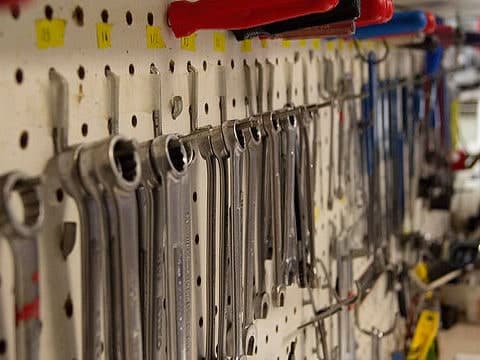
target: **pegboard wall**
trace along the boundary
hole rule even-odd
[[[339,67],[339,59],[343,58],[347,71],[353,74],[357,94],[367,76],[350,43],[319,41],[265,41],[255,40],[239,43],[227,32],[202,32],[186,39],[174,38],[166,22],[167,0],[137,2],[122,0],[106,2],[87,0],[77,2],[56,0],[50,2],[34,1],[22,7],[0,12],[0,105],[2,120],[0,139],[0,173],[18,169],[33,175],[43,174],[48,160],[53,156],[51,86],[48,69],[53,68],[67,80],[69,87],[69,119],[68,140],[70,144],[89,142],[107,137],[110,95],[105,74],[108,67],[120,80],[119,107],[120,133],[140,141],[153,138],[152,111],[160,110],[163,133],[189,134],[191,128],[189,112],[198,112],[198,126],[221,125],[219,97],[226,96],[226,119],[241,119],[249,115],[249,103],[257,100],[249,96],[245,80],[245,67],[269,61],[274,69],[272,85],[264,88],[264,111],[283,108],[288,100],[297,105],[322,102],[317,88],[321,77],[323,57],[330,57]],[[63,222],[68,221],[80,222],[74,201],[66,196],[58,183],[50,180],[46,189],[47,225],[40,237],[41,319],[40,360],[81,360],[81,329],[80,240],[78,232],[74,251],[65,259],[60,248]],[[316,359],[314,330],[299,331],[296,327],[312,318],[312,307],[304,302],[308,299],[308,291],[292,287],[287,290],[285,308],[273,308],[267,320],[256,320],[258,332],[256,359],[287,359],[292,341],[297,341],[296,359]],[[335,233],[362,213],[346,199],[335,199],[333,210],[326,210],[330,137],[330,110],[326,108],[320,111],[319,157],[315,209],[317,255],[328,265],[332,281],[336,278],[335,259],[330,256],[330,243]],[[194,238],[192,275],[193,293],[193,352],[195,360],[204,356],[205,277],[207,257],[205,242],[206,187],[205,164],[199,160],[194,165],[192,188],[193,214],[192,221]],[[392,322],[397,304],[393,293],[385,293],[385,279],[381,279],[359,312],[363,327],[388,327]],[[7,243],[3,240],[0,244],[0,297],[5,300],[0,316],[8,316],[7,329],[14,329],[14,319],[9,310],[13,308],[13,260]],[[380,69],[380,77],[408,76],[414,72],[411,53],[394,49]],[[357,360],[370,359],[370,338],[356,333]],[[330,349],[338,346],[337,319],[335,315],[327,321]],[[319,306],[326,306],[332,301],[327,289],[313,291]],[[383,347],[385,360],[391,351],[399,347],[398,338],[386,338]],[[172,98],[182,96],[183,110],[175,120],[172,116]],[[187,70],[196,69],[199,87],[196,109],[192,93],[192,73]],[[354,277],[360,275],[370,259],[360,258],[354,261]],[[6,344],[13,344],[13,330],[6,334]],[[354,167],[356,154],[350,153],[350,166]],[[350,241],[361,236],[361,225]],[[271,279],[271,265],[267,263],[267,279]],[[160,74],[150,74],[153,63]],[[0,359],[14,359],[6,352]],[[267,99],[271,99],[271,109],[267,109]],[[339,129],[334,127],[334,140]],[[364,45],[376,48],[374,43]]]

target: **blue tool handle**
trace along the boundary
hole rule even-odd
[[[372,176],[373,172],[372,145],[373,143],[371,140],[371,124],[369,123],[370,113],[369,100],[366,96],[366,98],[362,99],[362,116],[363,120],[362,125],[362,136],[361,141],[362,147],[362,151],[364,151],[365,156],[366,168],[368,176]],[[364,84],[362,87],[362,92],[366,93],[368,90],[368,84]]]
[[[362,27],[357,29],[354,38],[359,39],[364,39],[384,37],[415,33],[423,31],[427,25],[427,17],[423,11],[396,11],[389,22],[382,24],[373,25]]]

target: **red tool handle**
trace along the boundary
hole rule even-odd
[[[427,20],[427,24],[424,30],[422,31],[426,34],[430,34],[434,33],[437,26],[436,20],[435,16],[431,13],[427,11],[425,11],[426,18]]]
[[[183,0],[170,3],[168,11],[168,21],[176,37],[181,37],[190,35],[198,30],[205,29],[222,29],[226,30],[243,29],[315,13],[319,13],[329,11],[338,4],[338,0],[221,0],[199,0],[195,2]]]
[[[357,27],[361,27],[371,25],[384,23],[388,21],[392,18],[394,11],[394,5],[392,0],[362,0],[360,4],[361,7],[360,16],[355,22]]]

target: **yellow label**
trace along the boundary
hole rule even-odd
[[[428,275],[428,268],[425,262],[421,261],[417,264],[417,265],[414,270],[416,275],[424,282],[427,283],[429,282]]]
[[[300,47],[305,47],[307,45],[307,41],[305,39],[301,39],[300,41],[299,39],[299,43],[298,41]]]
[[[312,41],[312,45],[314,49],[320,49],[320,39],[313,39]]]
[[[166,45],[161,32],[161,28],[158,26],[153,26],[147,25],[146,28],[146,44],[147,48],[152,49],[157,49],[166,48]]]
[[[285,39],[283,40],[282,41],[282,47],[286,48],[290,48],[291,44],[290,40]]]
[[[252,50],[252,40],[248,39],[241,41],[241,51],[244,52],[251,52]]]
[[[225,52],[226,48],[226,38],[224,33],[220,32],[214,32],[213,35],[213,47],[214,51],[221,52]]]
[[[50,20],[46,19],[38,19],[35,23],[37,46],[40,49],[54,48],[63,47],[64,43],[64,37],[65,33],[66,21],[62,19],[54,19]]]
[[[111,34],[112,24],[105,23],[101,22],[100,22],[96,24],[97,46],[100,49],[104,49],[111,48]]]
[[[353,50],[354,46],[354,42],[353,41],[349,41],[347,42],[349,50]]]
[[[326,46],[327,46],[327,50],[330,51],[334,51],[336,48],[336,41],[332,40],[331,41],[327,41]]]
[[[314,209],[314,219],[315,223],[317,223],[320,217],[320,209],[317,205]]]
[[[338,42],[338,47],[337,47],[339,51],[342,51],[344,48],[344,41],[343,39],[339,39]]]
[[[439,314],[437,311],[423,310],[420,315],[408,353],[407,360],[426,360],[427,358],[428,352],[433,343],[439,328]]]
[[[268,40],[266,39],[261,39],[261,47],[264,48],[268,48]]]
[[[194,34],[184,37],[181,38],[181,49],[189,51],[196,51],[196,35],[194,32]]]

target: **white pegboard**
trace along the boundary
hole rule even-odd
[[[293,103],[300,106],[306,98],[310,102],[321,102],[318,92],[319,64],[324,56],[335,58],[335,53],[323,42],[269,41],[266,48],[259,40],[253,40],[249,52],[227,32],[219,32],[226,38],[225,51],[214,51],[214,32],[202,32],[196,35],[196,51],[183,50],[168,28],[165,17],[167,2],[148,0],[140,2],[119,1],[101,2],[89,0],[78,2],[56,0],[51,2],[35,1],[21,9],[17,19],[7,11],[0,13],[0,106],[3,118],[0,139],[0,173],[18,168],[32,175],[41,174],[53,152],[51,134],[52,114],[48,75],[50,68],[54,68],[67,79],[70,92],[69,143],[89,142],[108,136],[108,93],[105,69],[107,65],[120,79],[120,132],[139,141],[153,138],[151,115],[159,98],[163,132],[187,134],[190,130],[188,107],[192,105],[189,87],[192,75],[187,72],[187,62],[198,70],[199,91],[198,106],[199,126],[220,124],[219,96],[226,96],[227,119],[242,118],[248,115],[244,100],[247,94],[245,85],[244,62],[253,67],[256,60],[265,65],[268,59],[274,66],[274,89],[264,89],[264,107],[266,111],[268,91],[273,95],[273,109],[281,109],[287,102],[287,67],[293,66],[291,89]],[[50,181],[46,195],[49,231],[43,233],[40,240],[41,314],[42,327],[40,359],[80,359],[81,335],[80,251],[78,234],[74,250],[65,261],[62,256],[59,243],[63,221],[79,221],[75,204],[66,196],[61,200],[57,194],[59,184]],[[287,290],[286,307],[272,310],[268,319],[256,321],[258,329],[257,359],[286,359],[291,342],[297,340],[297,358],[313,359],[315,345],[312,327],[303,333],[296,328],[312,316],[311,307],[302,303],[309,297],[306,290],[291,288]],[[355,217],[347,201],[336,200],[332,212],[326,209],[330,136],[330,109],[321,110],[318,147],[321,155],[316,196],[316,253],[328,266],[334,280],[336,275],[335,261],[329,255],[332,221],[339,229],[341,218]],[[205,279],[206,250],[205,246],[206,180],[204,163],[195,164],[192,192],[197,192],[197,201],[193,203],[193,234],[198,234],[198,244],[193,245],[193,277]],[[368,302],[362,306],[361,319],[381,328],[387,326],[392,318],[396,304],[393,295],[384,296],[384,282],[379,282]],[[53,17],[67,21],[63,47],[41,50],[36,47],[35,20],[44,19],[47,5],[53,10]],[[0,295],[8,300],[0,314],[8,316],[9,328],[13,327],[12,307],[12,258],[4,240],[0,245]],[[205,282],[200,280],[200,286],[194,286],[194,358],[203,356],[203,329],[198,322],[205,312]],[[153,14],[153,24],[160,27],[167,48],[147,49],[145,32],[149,13]],[[96,24],[102,22],[102,11],[107,11],[111,30],[111,49],[97,48]],[[347,72],[353,65],[356,91],[360,92],[362,70],[348,45],[339,53],[346,58]],[[358,360],[369,360],[369,339],[357,334]],[[182,96],[184,110],[176,120],[172,119],[170,101],[175,96]],[[328,321],[329,344],[337,345],[336,317]],[[327,290],[319,290],[314,292],[318,305],[327,305],[330,301]],[[155,90],[158,79],[149,73],[152,62],[160,70],[160,91]],[[361,259],[355,262],[354,276],[358,276],[367,263]],[[80,8],[83,13],[83,25],[79,25],[73,16]],[[393,342],[384,343],[385,356],[393,349]],[[308,69],[307,84],[303,82],[302,65]],[[9,331],[6,342],[13,344],[13,334]],[[404,63],[403,70],[407,76],[412,69]],[[127,12],[133,17],[131,25],[127,24]],[[267,264],[267,279],[272,267]],[[338,129],[335,125],[334,143]]]

